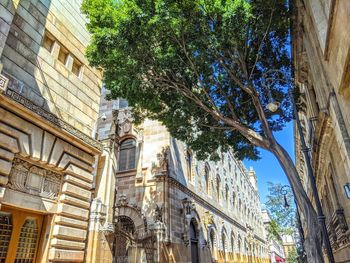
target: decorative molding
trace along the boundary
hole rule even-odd
[[[62,175],[49,170],[44,169],[40,167],[33,165],[23,160],[15,158],[13,164],[9,177],[8,187],[11,189],[34,195],[40,196],[48,199],[57,200],[58,196],[60,192],[62,181]]]
[[[4,75],[0,74],[0,92],[5,92],[9,81],[8,78],[7,79]]]
[[[31,101],[18,93],[8,88],[4,94],[8,97],[30,110],[42,117],[57,127],[64,130],[91,146],[101,151],[102,147],[101,143],[73,127],[73,126],[62,120],[53,114],[36,105]]]

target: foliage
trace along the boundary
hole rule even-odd
[[[267,201],[265,204],[268,212],[271,218],[279,227],[280,235],[290,235],[294,232],[295,228],[295,223],[296,209],[294,203],[293,194],[290,187],[284,187],[280,184],[275,184],[268,181],[268,190]],[[285,206],[285,200],[287,201],[288,207]]]
[[[267,227],[267,233],[268,231],[267,239],[270,240],[274,240],[280,244],[282,244],[282,240],[281,235],[282,230],[281,228],[275,220],[271,220],[271,221]]]
[[[259,155],[256,145],[268,149],[269,143],[263,138],[272,136],[272,132],[282,129],[291,116],[290,105],[286,95],[286,85],[290,84],[289,27],[289,13],[286,0],[92,0],[83,0],[82,9],[89,19],[88,29],[92,34],[91,42],[87,50],[87,55],[91,65],[103,68],[105,85],[110,91],[109,98],[124,97],[132,107],[135,120],[139,122],[146,117],[159,120],[165,125],[173,136],[185,142],[196,152],[198,158],[218,158],[215,154],[220,147],[223,151],[231,146],[237,153],[238,158],[258,159]],[[280,110],[273,114],[265,109],[271,99],[271,95],[281,103]]]
[[[286,258],[286,263],[296,263],[300,262],[298,260],[298,254],[295,248],[293,248],[289,253],[287,260]]]

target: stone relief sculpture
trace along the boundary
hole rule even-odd
[[[30,163],[20,159],[16,158],[13,163],[9,178],[8,187],[11,189],[46,198],[56,200],[59,194],[61,186],[62,178],[60,174],[54,172],[34,165]]]

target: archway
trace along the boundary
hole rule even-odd
[[[191,219],[190,226],[189,230],[190,232],[191,252],[191,262],[194,263],[199,263],[199,253],[198,242],[198,232],[194,221],[192,220]]]
[[[133,248],[134,243],[135,225],[132,219],[126,216],[118,216],[116,219],[115,228],[114,253],[115,262],[118,263],[124,263],[131,262],[132,246]]]

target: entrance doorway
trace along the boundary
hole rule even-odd
[[[0,212],[0,263],[35,263],[39,244],[40,236],[43,220],[43,215],[37,214],[3,206]]]
[[[190,231],[191,249],[191,262],[194,263],[199,263],[198,248],[198,240],[196,228],[192,220],[190,223]]]

